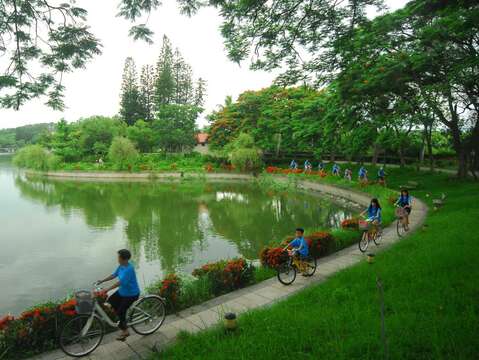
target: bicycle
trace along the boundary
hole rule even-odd
[[[396,227],[398,236],[401,237],[408,231],[407,222],[407,220],[408,214],[404,208],[397,205],[396,214],[397,221],[397,225]]]
[[[364,253],[367,249],[369,245],[369,242],[373,241],[377,247],[379,246],[382,239],[382,229],[380,225],[375,225],[368,221],[359,221],[359,227],[363,232],[358,244],[359,246],[359,250]]]
[[[301,272],[305,277],[309,277],[313,276],[316,271],[317,267],[317,260],[312,256],[308,256],[302,259],[293,252],[289,252],[287,261],[277,267],[277,277],[280,283],[284,285],[289,285],[293,283],[296,279],[297,271]]]
[[[103,339],[105,332],[105,323],[112,328],[118,326],[118,323],[112,320],[97,300],[96,294],[101,290],[95,282],[92,291],[82,290],[75,293],[77,303],[76,307],[77,315],[66,323],[61,329],[59,339],[60,348],[68,355],[74,357],[81,357],[89,355],[99,346]],[[161,327],[166,317],[166,311],[165,300],[159,296],[155,295],[147,295],[141,297],[130,306],[127,315],[127,326],[132,328],[137,334],[144,335],[148,335],[153,333]]]

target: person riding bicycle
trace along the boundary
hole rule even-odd
[[[352,170],[348,168],[346,168],[344,174],[344,178],[349,181],[352,181]]]
[[[321,161],[320,161],[318,165],[318,171],[323,171],[325,167],[324,163]]]
[[[367,217],[366,221],[367,221],[376,226],[382,225],[381,224],[382,220],[381,211],[381,207],[377,198],[373,198],[369,206],[366,210],[361,213],[361,215],[363,215],[367,213]]]
[[[364,166],[361,166],[358,174],[360,182],[366,182],[367,180],[367,171]]]
[[[408,227],[409,223],[409,214],[411,213],[412,207],[411,208],[412,202],[412,198],[409,193],[410,192],[406,189],[402,189],[399,197],[395,204],[396,205],[404,209],[406,213],[406,217],[405,215],[404,220],[405,230],[408,231],[409,229]]]
[[[293,159],[290,164],[289,167],[290,169],[294,170],[298,168],[298,166],[297,162]]]
[[[118,251],[118,260],[119,266],[114,272],[114,273],[102,280],[98,280],[96,284],[99,284],[118,278],[118,281],[108,288],[102,291],[106,294],[107,292],[117,288],[119,289],[107,298],[106,302],[112,306],[119,319],[119,323],[118,327],[122,331],[117,340],[121,341],[125,341],[129,334],[127,327],[126,315],[129,307],[139,298],[140,291],[134,267],[129,261],[131,257],[130,251],[123,249]]]
[[[332,174],[336,176],[340,176],[340,166],[336,163],[335,162],[332,168]]]
[[[380,167],[377,174],[378,178],[378,181],[383,184],[384,184],[385,180],[386,173],[385,172],[384,167]]]
[[[304,229],[302,228],[297,228],[295,233],[296,237],[296,238],[289,243],[287,247],[292,247],[291,254],[294,256],[299,254],[300,258],[304,258],[308,256],[309,254],[309,247],[304,237]]]
[[[310,161],[308,160],[307,159],[304,163],[304,171],[306,172],[310,172],[312,169],[312,165]]]

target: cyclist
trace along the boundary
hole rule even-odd
[[[312,168],[312,165],[310,161],[308,160],[307,159],[304,163],[304,169],[305,173],[307,172],[311,172]]]
[[[321,161],[320,161],[318,165],[318,171],[323,171],[325,167],[324,163]]]
[[[347,168],[344,173],[344,178],[349,181],[352,181],[352,170],[348,168]]]
[[[335,162],[332,168],[332,174],[335,176],[340,176],[340,166],[336,163]]]
[[[293,159],[290,164],[289,167],[289,168],[294,170],[298,168],[298,166],[297,162]]]
[[[361,213],[361,215],[365,215],[367,212],[367,221],[376,226],[380,225],[382,221],[381,211],[381,207],[377,198],[373,198],[369,206],[366,210]]]
[[[364,166],[361,166],[359,170],[359,178],[360,182],[367,182],[367,171]]]
[[[412,198],[409,194],[409,191],[406,189],[402,189],[399,197],[395,204],[396,205],[404,209],[406,213],[406,215],[404,218],[404,224],[405,226],[404,228],[407,232],[409,229],[409,215],[411,212],[412,208],[411,206],[412,202]]]
[[[378,178],[378,182],[381,184],[385,184],[385,178],[386,174],[384,169],[385,168],[381,166],[379,170],[378,171],[378,175],[377,173]]]
[[[289,243],[287,247],[291,247],[292,248],[291,253],[292,256],[299,254],[300,258],[304,258],[308,256],[309,254],[309,247],[304,237],[304,229],[302,228],[296,228],[296,234],[295,232],[296,238]]]
[[[130,251],[123,249],[118,251],[118,261],[119,265],[115,272],[104,279],[97,282],[99,284],[118,278],[118,281],[108,288],[103,291],[106,295],[107,292],[119,288],[112,295],[108,297],[107,301],[115,311],[119,319],[119,324],[118,326],[122,333],[116,339],[120,341],[125,341],[129,334],[126,323],[126,315],[129,307],[139,298],[140,292],[134,267],[129,261],[131,257]]]

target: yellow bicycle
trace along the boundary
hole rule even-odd
[[[309,256],[302,258],[294,252],[290,251],[288,253],[288,260],[282,264],[277,267],[277,277],[280,282],[284,285],[290,285],[295,281],[298,270],[304,276],[308,277],[313,276],[317,268],[317,260],[313,256]]]

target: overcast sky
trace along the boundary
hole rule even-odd
[[[55,122],[62,118],[72,121],[93,115],[103,115],[110,116],[118,113],[122,70],[125,58],[129,56],[134,58],[138,67],[144,64],[155,64],[161,45],[161,39],[165,33],[171,40],[174,46],[178,47],[187,61],[192,65],[195,77],[202,77],[208,81],[208,96],[206,102],[206,114],[222,103],[227,95],[237,96],[242,92],[249,89],[258,89],[269,86],[274,78],[273,74],[249,70],[246,62],[240,67],[227,59],[219,29],[221,19],[215,10],[211,8],[202,9],[196,16],[189,18],[179,14],[174,0],[165,1],[161,9],[150,16],[149,25],[155,32],[154,45],[148,45],[143,42],[133,42],[128,36],[128,31],[131,24],[124,20],[116,17],[118,0],[77,0],[77,5],[85,8],[89,11],[88,22],[93,32],[103,43],[103,53],[88,64],[86,69],[64,76],[66,110],[62,112],[52,110],[43,105],[44,99],[32,101],[17,111],[0,109],[0,128],[14,127],[32,123]],[[404,5],[406,0],[387,0],[389,7],[394,9]]]

